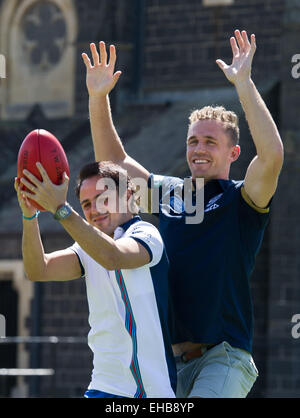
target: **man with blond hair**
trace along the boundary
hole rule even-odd
[[[253,315],[249,281],[269,216],[271,199],[275,192],[283,161],[283,147],[279,133],[269,112],[251,78],[251,66],[256,47],[255,36],[250,39],[245,31],[236,30],[230,41],[234,59],[230,66],[219,60],[215,61],[230,82],[234,84],[247,120],[257,153],[249,165],[243,181],[229,180],[230,165],[237,160],[240,154],[238,119],[235,113],[220,107],[208,106],[192,112],[188,126],[186,156],[194,187],[192,198],[194,204],[199,186],[198,179],[204,179],[204,216],[202,221],[191,225],[186,220],[191,217],[177,191],[186,192],[183,179],[151,174],[126,153],[112,122],[108,96],[122,72],[114,72],[116,54],[114,46],[110,46],[110,57],[108,63],[105,43],[100,41],[100,60],[95,44],[91,44],[92,64],[88,56],[83,53],[83,59],[86,65],[91,127],[96,159],[110,159],[120,164],[131,176],[146,179],[151,190],[158,188],[160,192],[159,228],[165,243],[170,262],[169,282],[171,307],[169,324],[178,374],[177,397],[246,397],[258,375],[252,356]],[[168,206],[166,197],[168,192],[170,198]]]
[[[235,112],[226,110],[223,106],[206,106],[202,108],[194,110],[189,117],[189,121],[190,125],[195,122],[199,120],[211,120],[209,119],[217,120],[223,122],[223,126],[228,132],[231,137],[232,141],[234,145],[238,144],[239,140],[239,135],[240,135],[238,123],[238,117]]]

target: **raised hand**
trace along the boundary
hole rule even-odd
[[[56,211],[59,205],[64,204],[66,201],[68,186],[69,179],[66,173],[64,173],[63,178],[63,182],[59,185],[55,185],[50,179],[46,171],[42,165],[38,162],[36,164],[39,171],[42,177],[42,182],[38,179],[32,174],[27,170],[23,170],[23,174],[28,178],[22,177],[20,181],[30,192],[26,191],[22,191],[22,195],[35,201],[41,206],[54,214]]]
[[[233,59],[231,65],[227,65],[225,62],[220,59],[215,61],[222,70],[229,81],[235,85],[241,82],[247,81],[251,79],[251,69],[253,57],[256,49],[255,35],[252,33],[250,43],[246,31],[234,30],[235,37],[230,38],[231,49],[232,47]]]
[[[85,53],[81,54],[87,70],[86,81],[88,91],[90,96],[92,95],[105,96],[113,89],[119,78],[121,74],[121,71],[114,72],[115,68],[116,58],[116,51],[114,45],[110,45],[109,50],[109,60],[107,63],[107,55],[106,46],[102,40],[99,44],[100,58],[99,56],[96,45],[93,43],[90,44],[90,49],[92,57],[93,62],[92,64],[89,56]]]

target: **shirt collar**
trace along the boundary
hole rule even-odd
[[[116,239],[120,238],[131,225],[141,220],[141,217],[137,215],[134,217],[122,224],[117,227],[114,232],[114,239]]]
[[[216,179],[218,180],[215,180],[220,186],[224,192],[225,191],[231,186],[232,183],[232,180],[228,179],[229,180],[220,179]]]
[[[232,180],[218,179],[212,179],[207,182],[204,187],[214,187],[215,185],[219,185],[222,189],[224,191],[228,189],[232,183]],[[193,180],[193,191],[195,191],[195,183]]]

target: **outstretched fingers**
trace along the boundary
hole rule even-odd
[[[251,34],[251,52],[252,58],[256,50],[256,41],[255,34]]]
[[[230,39],[230,43],[232,50],[233,58],[237,58],[238,57],[240,52],[239,49],[238,45],[237,44],[236,39],[235,37],[231,37]]]
[[[93,61],[93,66],[98,66],[100,63],[99,55],[95,43],[91,43],[90,46],[90,50],[92,55]]]
[[[116,49],[114,45],[110,45],[109,50],[109,62],[108,60],[108,56],[106,48],[106,45],[104,41],[100,41],[99,44],[99,54],[97,48],[97,47],[94,42],[90,44],[90,49],[93,63],[86,53],[82,53],[81,55],[85,65],[86,65],[87,69],[89,69],[100,65],[105,67],[106,66],[110,67],[114,69],[116,61]]]
[[[114,84],[115,85],[119,79],[122,73],[121,71],[116,71],[118,72],[115,72],[113,76]]]
[[[88,69],[92,68],[92,65],[90,59],[86,53],[82,53],[81,55],[85,65],[87,69]]]
[[[100,57],[99,55],[96,44],[91,42],[90,46],[90,50],[92,58],[92,62],[89,56],[85,53],[82,53],[81,55],[85,64],[88,70],[96,66],[103,65],[104,65],[105,67],[107,58],[105,42],[101,41],[100,40],[99,45]]]
[[[100,58],[102,67],[107,65],[107,55],[106,46],[104,41],[100,41],[99,44]]]
[[[114,68],[116,61],[116,50],[114,45],[110,45],[110,46],[109,50],[110,54],[108,65],[112,67],[113,68]]]
[[[235,30],[234,34],[238,45],[238,49],[240,53],[250,53],[254,54],[254,53],[256,49],[255,35],[251,34],[250,38],[250,42],[247,32],[244,30],[240,32],[239,30]],[[233,44],[235,43],[232,40]]]
[[[243,40],[244,46],[246,49],[250,49],[251,46],[249,40],[247,33],[244,29],[241,33],[241,37]]]
[[[234,32],[235,38],[237,42],[238,46],[240,52],[244,52],[246,47],[246,44],[242,35],[240,31],[239,30],[235,30]]]
[[[223,60],[219,59],[217,59],[216,62],[219,67],[222,71],[226,70],[228,67],[228,66]]]

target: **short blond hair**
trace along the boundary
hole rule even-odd
[[[238,117],[235,112],[226,110],[224,106],[206,106],[202,108],[194,110],[189,117],[189,127],[193,123],[202,120],[216,120],[224,123],[225,130],[229,132],[232,140],[233,145],[237,145],[239,142],[239,137],[240,133],[238,123]]]

